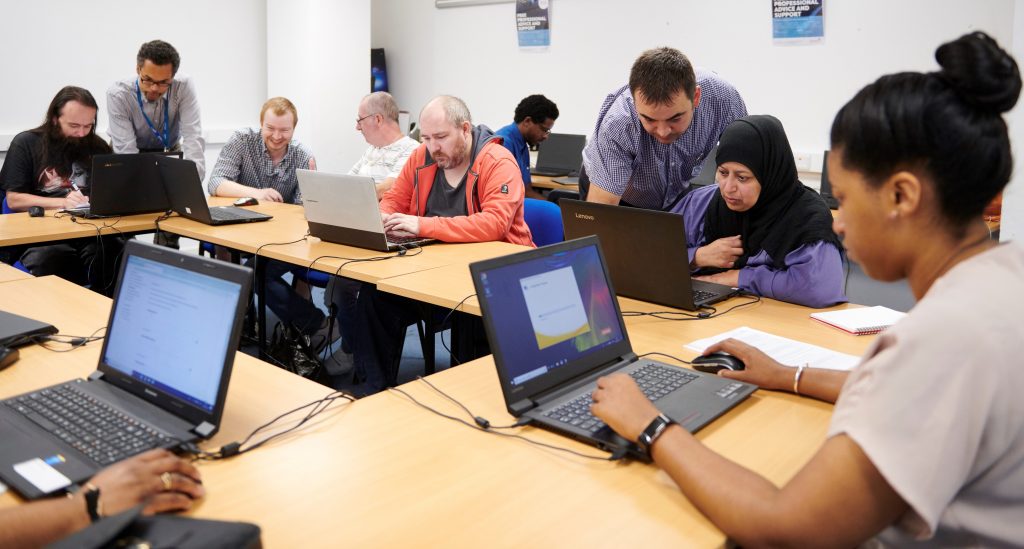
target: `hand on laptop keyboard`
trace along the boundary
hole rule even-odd
[[[90,483],[100,489],[103,515],[107,516],[119,513],[141,503],[145,504],[146,514],[189,509],[193,501],[204,496],[205,492],[198,469],[188,461],[162,449],[155,449],[135,456],[103,469],[91,479]]]
[[[385,232],[389,235],[400,237],[418,236],[419,232],[419,218],[415,216],[398,213],[393,213],[384,217],[384,226]]]
[[[627,440],[636,441],[645,428],[659,415],[659,411],[629,375],[621,372],[597,379],[597,388],[592,395],[593,403],[591,412]]]

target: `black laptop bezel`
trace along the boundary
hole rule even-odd
[[[189,254],[131,239],[126,245],[114,294],[115,303],[121,291],[124,273],[130,256],[137,256],[160,263],[171,265],[209,276],[213,276],[239,285],[240,289],[234,313],[234,324],[225,353],[221,382],[213,409],[209,412],[175,396],[143,384],[117,369],[104,362],[110,338],[104,338],[97,368],[105,381],[181,418],[196,427],[207,422],[211,427],[201,435],[208,438],[218,430],[224,411],[227,392],[241,335],[244,315],[249,302],[252,280],[252,270],[246,267],[193,254]],[[108,329],[113,325],[116,309],[112,304],[107,324]]]
[[[613,285],[607,269],[598,237],[588,236],[510,255],[472,263],[469,266],[481,309],[485,328],[497,371],[507,409],[513,415],[518,417],[536,404],[537,398],[571,380],[584,376],[633,354],[631,345]],[[568,364],[548,373],[518,385],[512,385],[509,369],[505,363],[501,339],[496,332],[489,301],[484,296],[481,274],[499,268],[592,246],[596,248],[603,273],[611,295],[615,315],[623,338],[619,342],[602,348],[578,360],[576,364]],[[527,400],[532,404],[525,408],[520,404]]]
[[[128,154],[102,154],[93,156],[91,182],[87,188],[90,198],[89,215],[102,216],[121,216],[166,211],[171,207],[168,196],[155,163],[156,157],[150,153],[130,153]]]

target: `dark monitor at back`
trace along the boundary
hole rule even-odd
[[[828,156],[829,152],[825,150],[823,164],[821,172],[820,193],[821,196],[830,209],[838,209],[838,202],[832,193],[831,186],[828,174]]]
[[[555,177],[570,175],[577,175],[582,163],[582,152],[586,142],[586,136],[577,134],[563,134],[551,133],[548,138],[539,145],[536,166],[531,169],[531,174],[536,175]]]

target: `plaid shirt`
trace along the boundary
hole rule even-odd
[[[349,171],[349,175],[358,175],[372,177],[375,183],[379,183],[388,178],[397,178],[407,160],[420,143],[409,137],[404,136],[394,142],[383,147],[375,147],[371,145],[353,167]]]
[[[272,161],[259,129],[248,128],[234,132],[221,151],[208,182],[208,192],[214,196],[221,182],[226,180],[256,188],[273,188],[281,194],[285,202],[297,204],[301,204],[302,200],[297,184],[296,169],[309,169],[313,154],[309,149],[294,139],[289,144],[284,158],[276,165]]]
[[[594,132],[584,151],[584,165],[592,184],[621,197],[623,201],[636,206],[652,209],[665,209],[688,190],[690,181],[699,174],[703,161],[716,145],[721,134],[733,120],[747,115],[746,106],[736,89],[712,72],[698,69],[696,75],[701,91],[701,100],[688,130],[672,144],[662,144],[645,131],[639,118],[628,85],[607,96],[600,110]]]

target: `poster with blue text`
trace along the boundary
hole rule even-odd
[[[819,42],[823,40],[824,34],[824,0],[772,0],[772,20],[773,38],[776,43],[788,43]]]
[[[543,48],[550,45],[550,37],[549,16],[550,0],[516,0],[516,23],[518,38],[518,43],[521,48]]]

